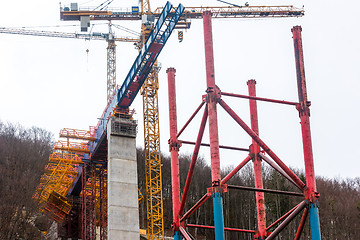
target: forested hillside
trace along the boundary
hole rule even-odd
[[[355,179],[330,179],[318,176],[317,181],[318,190],[321,194],[319,201],[322,238],[332,240],[354,240],[359,238],[360,234],[360,177]],[[224,219],[226,227],[232,227],[244,229],[256,229],[255,193],[247,191],[229,189],[228,192],[224,197]],[[266,201],[267,225],[269,225],[288,211],[301,201],[304,197],[288,196],[266,193],[265,196]],[[200,158],[197,162],[190,190],[188,208],[195,203],[205,194],[206,188],[210,187],[211,179],[211,171],[205,160]],[[170,158],[166,156],[162,156],[162,160],[164,216],[165,224],[166,228],[170,228],[172,217],[171,188],[170,163]],[[265,166],[263,175],[265,184],[264,188],[285,190],[299,192],[296,188],[275,171]],[[213,225],[212,203],[210,198],[205,204],[197,210],[189,220],[188,223],[207,225]],[[229,185],[248,186],[254,187],[254,182],[252,166],[251,162],[228,182]],[[292,223],[288,225],[277,239],[289,240],[294,238],[301,217],[301,213]],[[185,182],[191,158],[189,155],[180,155],[180,173],[181,187],[183,187]],[[139,180],[139,184],[142,192],[145,192],[144,163],[144,155],[142,150],[138,148]],[[196,239],[213,239],[213,230],[194,229],[188,229]],[[226,232],[226,239],[253,240],[253,234],[243,233]],[[310,239],[309,222],[308,220],[301,239]],[[298,170],[294,170],[300,178],[305,181],[304,174]],[[222,171],[223,177],[233,168],[228,168]],[[144,215],[146,207],[143,203],[140,207]],[[144,227],[144,221],[141,221],[142,227]],[[227,206],[232,205],[231,211]]]
[[[0,122],[0,184],[1,188],[0,201],[0,239],[4,240],[11,239],[41,239],[41,234],[40,230],[44,230],[48,228],[49,221],[38,212],[36,204],[32,199],[35,189],[39,182],[41,174],[44,172],[44,166],[48,161],[48,157],[50,153],[52,145],[52,137],[50,133],[42,129],[34,127],[26,129],[19,125],[7,124]]]
[[[42,239],[40,230],[47,230],[51,223],[38,212],[36,205],[32,199],[35,189],[39,182],[53,145],[53,140],[50,133],[42,129],[34,127],[27,129],[19,125],[7,124],[0,122],[0,184],[2,191],[0,195],[0,239]],[[355,179],[330,179],[318,176],[317,181],[318,191],[322,194],[319,200],[321,228],[323,239],[340,240],[354,240],[359,238],[360,234],[360,177]],[[229,189],[224,198],[224,206],[225,226],[247,229],[256,229],[255,196],[254,192]],[[211,177],[211,171],[205,160],[200,158],[197,163],[188,199],[189,203],[186,208],[198,201],[205,193],[205,188],[210,187]],[[283,195],[265,194],[268,225],[281,216],[303,199],[300,197],[284,197]],[[165,154],[162,159],[164,214],[165,225],[169,232],[172,219],[170,160]],[[265,188],[298,191],[276,172],[268,168],[264,168]],[[195,224],[213,225],[212,203],[210,198],[207,203],[195,212],[188,222]],[[227,184],[243,186],[252,186],[254,182],[251,163],[230,180]],[[144,154],[142,149],[138,149],[138,164],[139,188],[145,194],[145,173]],[[181,185],[184,185],[191,157],[183,154],[180,158]],[[287,227],[277,239],[293,239],[296,232],[296,226],[300,219],[300,215],[296,220]],[[213,230],[201,230],[189,229],[192,235],[199,239],[213,239]],[[251,234],[226,232],[227,239],[254,239]],[[145,221],[146,208],[144,200],[140,207],[140,223],[143,228],[146,226]],[[309,222],[301,239],[309,239]],[[294,171],[304,180],[304,176],[298,169]],[[223,175],[229,172],[231,168],[223,169]],[[226,207],[232,205],[231,211]]]

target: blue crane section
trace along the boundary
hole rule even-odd
[[[172,11],[173,5],[169,2],[167,2],[153,29],[134,62],[121,87],[117,90],[105,109],[99,121],[96,132],[96,141],[90,143],[90,154],[84,155],[84,161],[100,161],[107,158],[105,155],[107,142],[106,135],[106,128],[114,109],[118,108],[127,109],[132,103],[147,77],[150,72],[152,67],[171,34],[184,11],[185,7],[180,3],[173,13]],[[80,176],[78,176],[68,195],[78,195],[81,190]]]

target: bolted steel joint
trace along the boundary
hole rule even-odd
[[[176,140],[174,141],[171,139],[169,139],[168,142],[169,146],[169,150],[170,152],[174,150],[179,151],[179,149],[181,146],[181,142]]]
[[[299,111],[299,115],[300,117],[303,116],[310,116],[310,110],[309,106],[311,105],[311,102],[307,101],[306,104],[302,103],[300,103],[296,105],[296,109]]]
[[[222,194],[227,192],[227,184],[224,184],[220,185],[214,185],[211,187],[207,188],[207,194],[211,196],[212,195],[215,193],[220,193]]]

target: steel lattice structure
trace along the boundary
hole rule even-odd
[[[142,90],[144,115],[144,144],[145,160],[146,186],[147,219],[147,230],[149,239],[163,239],[164,235],[163,210],[162,185],[161,164],[160,139],[159,124],[158,93],[157,95],[158,87],[158,70],[156,64],[147,79]]]
[[[310,103],[307,99],[303,54],[301,36],[301,27],[297,26],[292,28],[295,52],[299,102],[290,102],[256,97],[255,80],[247,81],[249,92],[248,96],[223,92],[215,83],[211,12],[203,12],[205,52],[207,94],[203,96],[203,102],[178,133],[177,126],[175,82],[175,68],[168,68],[170,131],[170,139],[169,143],[171,154],[173,215],[174,239],[179,240],[183,238],[189,240],[193,239],[186,228],[191,227],[214,229],[215,240],[224,240],[226,231],[233,231],[253,234],[255,240],[273,240],[299,213],[303,213],[296,233],[295,240],[300,239],[308,214],[310,218],[310,226],[312,239],[321,240],[318,206],[317,204],[319,195],[316,188],[309,119],[310,113],[309,107]],[[299,113],[302,133],[306,179],[305,183],[281,160],[259,136],[257,109],[256,101],[264,101],[295,106]],[[219,145],[217,106],[221,106],[233,119],[252,139],[248,156],[223,179],[220,174],[220,158],[219,149],[224,146]],[[223,196],[227,193],[228,189],[246,190],[256,192],[257,229],[237,229],[224,226]],[[207,121],[209,125],[209,134],[211,161],[211,187],[207,189],[205,195],[194,205],[185,212],[185,205],[195,166]],[[180,144],[186,142],[178,139],[181,134],[203,105],[205,107],[204,111],[182,195],[180,195],[179,172],[179,162],[178,155]],[[264,192],[297,196],[302,196],[304,199],[277,220],[267,227],[266,223]],[[263,183],[261,165],[263,160],[276,170],[301,191],[299,192],[282,191],[263,188]],[[213,202],[214,226],[207,226],[189,223],[186,220],[211,197]],[[221,96],[239,97],[249,99],[250,108],[251,126],[247,125],[232,109]],[[226,184],[237,172],[247,164],[252,159],[254,166],[254,187],[235,186]],[[236,149],[231,147],[225,147],[229,149]]]

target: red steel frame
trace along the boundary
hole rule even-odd
[[[96,191],[95,166],[90,163],[84,163],[83,167],[82,182],[82,240],[96,240]]]
[[[100,236],[100,240],[106,240],[107,238],[107,172],[104,166],[101,166],[99,170],[99,186],[100,184],[99,193],[99,206],[100,204],[99,213],[99,218]]]
[[[258,225],[258,229],[257,238],[262,239],[266,236],[266,224],[265,207],[264,192],[256,192],[257,216]],[[250,148],[251,150],[250,154],[252,158],[254,166],[255,184],[255,188],[263,189],[262,169],[261,160],[259,155],[260,151],[260,147],[253,138],[252,143]],[[249,102],[250,106],[250,111],[251,127],[254,132],[259,135],[258,119],[257,110],[257,105],[256,100],[251,100],[250,98]],[[256,91],[255,87],[256,81],[254,80],[249,80],[247,83],[248,86],[249,96],[256,97]]]
[[[222,92],[215,84],[214,63],[212,45],[211,12],[203,12],[204,28],[207,93],[199,107],[195,111],[182,129],[177,133],[175,81],[175,68],[167,69],[169,85],[170,147],[172,172],[173,217],[174,239],[181,239],[181,235],[186,239],[191,239],[185,227],[194,227],[210,229],[215,229],[215,239],[219,240],[224,239],[224,231],[246,232],[254,235],[254,239],[263,240],[274,239],[299,213],[303,211],[299,226],[297,230],[295,239],[300,239],[308,215],[310,215],[310,220],[312,239],[321,239],[317,207],[318,194],[316,190],[309,120],[309,105],[306,92],[301,40],[301,28],[297,26],[292,29],[294,41],[299,94],[299,103],[256,97],[255,80],[248,80],[249,96]],[[295,106],[300,114],[303,142],[306,179],[306,184],[287,167],[282,161],[259,136],[259,131],[256,101],[264,101]],[[227,189],[226,182],[251,160],[254,162],[255,188],[235,186],[229,186],[229,188],[256,191],[257,221],[258,225],[256,230],[249,230],[223,227],[222,194],[226,193]],[[219,141],[218,134],[217,103],[252,137],[249,155],[225,177],[221,181],[220,172]],[[212,186],[196,204],[184,213],[184,208],[200,147],[204,145],[210,146]],[[177,139],[195,116],[206,103],[196,142],[183,141],[185,143],[195,144],[194,150],[182,196],[180,199],[179,166],[178,154],[181,141]],[[270,225],[266,227],[266,220],[264,192],[267,192],[297,196],[303,196],[305,199],[287,213]],[[264,189],[261,168],[263,159],[302,191],[300,193]],[[211,197],[213,198],[214,214],[214,220],[215,226],[208,226],[186,223],[186,219]],[[251,122],[251,127],[247,126],[245,122],[229,107],[221,97],[222,95],[249,99]],[[209,123],[209,131],[210,144],[203,144],[202,139],[207,119]],[[231,147],[231,149],[241,150],[242,148]],[[266,157],[263,153],[267,153],[270,158]],[[276,226],[275,230],[269,231]]]
[[[174,68],[170,68],[167,70],[168,78],[169,104],[170,135],[169,144],[169,149],[171,153],[171,172],[172,192],[173,214],[173,226],[175,234],[180,238],[180,223],[179,219],[180,199],[180,186],[179,165],[178,152],[180,147],[179,143],[177,139],[177,126],[176,103],[175,80],[175,72],[176,72]]]

